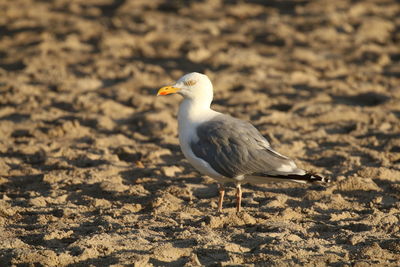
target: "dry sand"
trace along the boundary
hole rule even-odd
[[[370,1],[234,1],[56,0],[1,0],[0,8],[0,266],[122,266],[135,263],[139,266],[255,265],[260,266],[399,266],[400,257],[400,3],[394,0]],[[212,179],[200,176],[183,158],[178,145],[176,116],[180,96],[155,97],[157,89],[192,71],[205,72],[215,84],[215,109],[252,122],[272,143],[279,152],[295,158],[299,166],[320,172],[332,178],[332,184],[326,187],[291,184],[244,185],[243,213],[235,214],[234,190],[228,190],[223,214],[216,213],[217,187]]]

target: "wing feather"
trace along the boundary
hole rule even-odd
[[[255,173],[267,175],[277,175],[295,173],[300,171],[292,160],[280,154],[272,149],[269,143],[259,132],[254,126],[247,122],[225,115],[220,115],[212,120],[202,124],[197,127],[197,139],[191,142],[191,148],[195,155],[209,163],[215,171],[226,177],[233,178],[243,175],[250,175]]]

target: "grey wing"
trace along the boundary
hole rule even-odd
[[[198,126],[197,131],[198,140],[191,142],[191,148],[196,156],[204,160],[211,165],[213,169],[225,177],[234,178],[242,175],[261,174],[266,174],[277,175],[285,173],[279,170],[287,169],[288,173],[297,168],[292,160],[274,151],[270,146],[267,140],[259,133],[257,129],[248,122],[242,121],[226,115],[220,115],[213,119]]]

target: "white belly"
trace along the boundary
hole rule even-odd
[[[184,155],[191,165],[201,173],[215,179],[220,182],[229,182],[233,180],[231,179],[226,177],[216,172],[207,162],[200,158],[195,155],[192,151],[190,147],[190,140],[186,134],[180,134],[179,138],[180,140],[180,146],[182,151]]]
[[[215,179],[220,182],[229,182],[233,180],[224,176],[223,176],[215,171],[207,162],[200,158],[195,155],[192,151],[190,145],[191,142],[196,142],[198,138],[196,131],[196,127],[203,122],[210,119],[214,116],[220,114],[210,109],[206,110],[200,113],[193,114],[189,108],[184,105],[188,103],[183,102],[180,107],[178,116],[179,132],[179,136],[180,146],[182,151],[184,155],[191,165],[201,173]]]

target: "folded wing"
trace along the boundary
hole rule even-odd
[[[225,115],[219,115],[212,120],[204,123],[197,127],[197,139],[191,141],[191,148],[195,155],[200,158],[209,163],[214,170],[226,177],[233,178],[241,176],[246,176],[273,177],[281,179],[287,178],[292,179],[296,176],[302,176],[307,173],[303,170],[299,169],[291,159],[280,154],[272,149],[269,143],[259,132],[254,126],[247,122]]]

